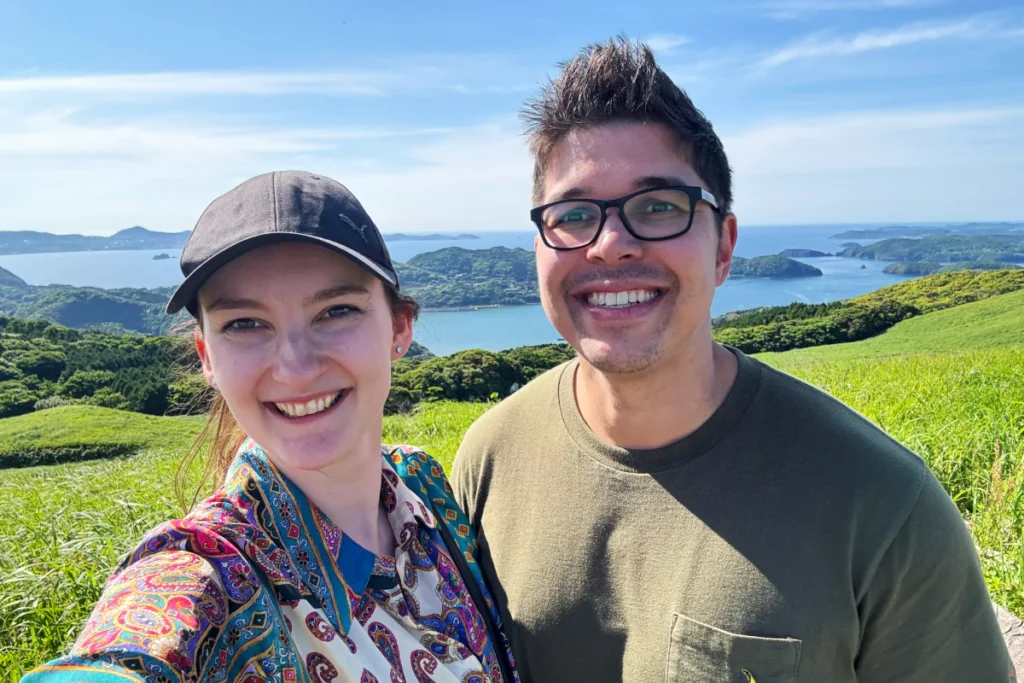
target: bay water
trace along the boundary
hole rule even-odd
[[[50,253],[0,256],[0,265],[33,285],[64,284],[105,288],[151,288],[177,285],[182,280],[178,262],[180,252],[171,250],[141,250]],[[778,280],[743,278],[730,279],[717,291],[712,308],[713,315],[760,306],[783,305],[798,301],[816,303],[853,297],[909,278],[882,273],[885,263],[832,257],[797,259],[823,270],[823,277]],[[558,341],[560,335],[552,328],[540,306],[523,306],[459,311],[424,311],[416,328],[416,339],[436,354],[444,355],[468,348],[494,350]],[[835,253],[844,240],[829,239],[835,234],[860,225],[761,226],[741,228],[736,253],[744,258],[777,253],[783,249],[800,248]],[[452,246],[481,249],[497,246],[532,249],[536,231],[498,232],[478,232],[479,240],[416,240],[391,242],[388,246],[393,261],[405,262],[417,254]],[[167,253],[172,259],[153,260],[154,254]]]

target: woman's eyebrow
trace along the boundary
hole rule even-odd
[[[369,294],[369,290],[364,285],[350,283],[321,290],[311,297],[305,300],[304,305],[311,305],[319,303],[349,294]]]
[[[206,307],[206,312],[212,312],[220,310],[229,310],[248,309],[265,310],[265,306],[257,300],[245,298],[227,297],[220,297]]]

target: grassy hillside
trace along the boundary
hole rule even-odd
[[[791,364],[818,361],[853,360],[922,353],[949,352],[1024,345],[1024,290],[1023,290],[909,319],[899,323],[881,335],[859,342],[807,348],[781,353],[766,353],[757,356],[767,362]]]

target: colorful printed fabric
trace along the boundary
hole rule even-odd
[[[369,682],[513,683],[517,680],[495,606],[480,577],[474,538],[438,463],[420,450],[404,447],[383,450],[381,500],[397,540],[396,556],[377,556],[352,541],[276,469],[259,446],[249,440],[238,453],[222,488],[184,518],[159,525],[117,568],[71,653],[28,674],[24,683],[143,681],[147,683]],[[462,554],[470,575],[463,577],[445,542],[444,531]],[[487,605],[475,605],[465,581],[474,582]]]

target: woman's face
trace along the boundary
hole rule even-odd
[[[383,406],[390,388],[391,362],[400,356],[396,347],[408,348],[412,334],[410,318],[393,315],[383,283],[345,257],[323,247],[298,243],[283,243],[255,249],[235,259],[216,272],[200,289],[201,331],[196,344],[208,381],[213,379],[241,429],[263,447],[284,471],[323,470],[357,450],[380,447]]]

